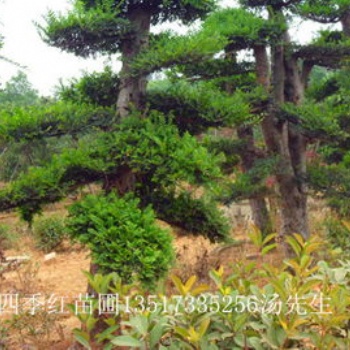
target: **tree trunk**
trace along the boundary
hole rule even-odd
[[[267,207],[265,198],[261,197],[257,197],[259,198],[253,198],[249,200],[249,203],[251,208],[252,214],[252,218],[255,225],[262,233],[264,237],[273,232],[271,220]]]
[[[288,140],[291,165],[293,170],[293,176],[291,180],[292,188],[288,182],[285,184],[285,188],[280,190],[285,192],[284,199],[284,205],[287,206],[282,224],[285,225],[284,231],[291,233],[300,233],[305,239],[309,238],[308,218],[307,207],[307,186],[305,181],[306,169],[306,151],[307,145],[305,137],[297,130],[295,125],[288,123]],[[285,101],[298,105],[302,103],[304,98],[304,78],[298,67],[298,63],[295,58],[285,55],[286,84],[285,93]],[[290,38],[286,34],[286,44],[290,44]],[[290,207],[294,209],[290,214]],[[295,224],[290,224],[292,219]]]
[[[348,11],[344,13],[341,19],[342,28],[344,33],[347,37],[350,37],[350,11]]]
[[[251,127],[242,127],[237,130],[237,134],[239,139],[245,142],[244,147],[240,155],[242,162],[243,171],[247,172],[253,168],[256,161],[257,160],[256,149],[254,142],[254,138],[253,131]],[[252,213],[252,216],[254,223],[264,235],[266,235],[272,232],[271,222],[265,199],[264,197],[258,197],[254,198],[250,198],[249,201]]]
[[[135,191],[136,177],[132,170],[127,166],[123,166],[118,169],[116,175],[110,176],[106,178],[103,184],[102,189],[106,192],[104,193],[109,193],[113,190],[117,192],[119,196],[123,196],[129,192]]]
[[[117,113],[121,118],[125,118],[129,115],[133,108],[137,110],[143,110],[145,103],[145,99],[147,80],[144,75],[132,75],[131,70],[130,63],[139,52],[148,46],[150,29],[150,13],[139,7],[129,13],[128,18],[134,29],[133,35],[129,38],[124,40],[121,45],[122,57],[123,64],[120,79],[120,89],[117,101]],[[102,188],[107,192],[115,189],[121,196],[133,190],[135,186],[135,177],[130,168],[127,167],[120,169],[116,177],[107,179]],[[104,344],[98,345],[95,341],[95,336],[105,330],[107,326],[102,317],[99,318],[96,310],[94,317],[98,317],[98,320],[92,331],[90,331],[90,336],[93,341],[92,348],[97,349],[102,348]],[[90,273],[94,275],[98,272],[99,266],[91,261],[90,268]],[[96,291],[89,285],[86,292],[90,295],[96,294]]]
[[[149,42],[150,24],[151,15],[146,11],[140,7],[133,10],[128,17],[134,29],[134,33],[132,37],[123,41],[121,45],[122,57],[123,64],[121,72],[121,76],[120,89],[117,102],[117,112],[120,117],[124,118],[128,116],[132,108],[136,108],[138,110],[142,110],[145,105],[145,97],[147,82],[146,76],[142,75],[132,75],[130,64],[135,57],[139,54],[141,50],[147,47]]]
[[[253,168],[254,164],[258,158],[256,154],[256,149],[254,140],[253,129],[250,127],[241,127],[243,128],[238,128],[237,133],[238,138],[245,142],[245,146],[243,150],[240,155],[242,162],[243,171],[246,172]],[[269,212],[266,203],[265,198],[250,198],[249,202],[252,214],[252,218],[255,224],[263,234],[271,233],[272,226],[271,225],[271,220],[269,216]],[[236,59],[236,52],[226,51],[225,54],[226,59]],[[231,83],[226,83],[226,91],[231,94],[234,92],[234,88]],[[261,72],[262,77],[265,73],[268,77],[268,71]]]
[[[257,65],[256,71],[258,80],[272,95],[268,113],[262,123],[263,135],[270,155],[278,157],[279,164],[276,173],[276,178],[278,186],[281,221],[281,226],[279,230],[279,238],[283,245],[285,254],[290,256],[290,251],[284,242],[286,237],[294,233],[299,233],[305,238],[309,237],[307,210],[307,201],[306,186],[303,182],[303,176],[305,172],[305,162],[306,142],[290,122],[279,117],[280,107],[286,102],[301,104],[304,94],[302,80],[297,64],[285,51],[289,41],[288,32],[281,36],[279,44],[271,48],[271,83],[264,72],[268,71],[269,62],[265,47],[256,47],[254,51]],[[281,12],[273,15],[282,16]]]

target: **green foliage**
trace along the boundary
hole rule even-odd
[[[254,72],[254,66],[253,62],[239,62],[235,59],[231,59],[227,57],[216,57],[212,59],[208,59],[203,62],[196,62],[192,64],[189,62],[182,66],[180,65],[176,68],[187,77],[191,78],[193,80],[208,80],[210,79],[219,80],[217,79],[224,80],[219,78],[233,79],[232,78],[242,74],[242,75]]]
[[[158,36],[151,44],[150,49],[146,50],[136,57],[132,64],[132,68],[136,74],[143,73],[150,73],[159,69],[171,67],[175,65],[183,66],[186,64],[194,65],[193,64],[205,62],[209,59],[212,59],[215,54],[227,48],[237,51],[238,50],[251,47],[255,44],[262,44],[275,39],[283,32],[286,26],[271,21],[267,21],[245,10],[234,8],[220,10],[210,15],[205,21],[200,31],[195,32],[185,35],[175,35],[169,32]]]
[[[324,30],[319,32],[319,37],[313,41],[317,44],[323,45],[332,44],[340,44],[346,42],[347,38],[345,34],[341,31],[335,30],[332,31],[328,30]]]
[[[349,68],[346,66],[339,70],[331,72],[324,72],[316,79],[312,79],[311,90],[310,96],[314,99],[319,102],[323,110],[324,115],[327,115],[325,125],[334,125],[338,128],[338,132],[334,134],[335,137],[328,137],[331,133],[329,128],[323,132],[321,146],[319,152],[323,160],[328,164],[344,162],[343,167],[348,168],[347,155],[349,148],[350,115],[349,110],[350,102],[349,97]],[[339,171],[343,173],[344,169]],[[324,119],[323,115],[320,120]],[[314,122],[315,126],[318,123]],[[332,129],[335,130],[334,126]]]
[[[28,174],[21,174],[16,181],[12,182],[9,187],[3,190],[0,195],[3,200],[2,205],[13,207],[11,208],[19,207],[20,212],[23,219],[31,224],[34,215],[41,212],[41,206],[47,203],[51,203],[59,200],[63,198],[67,189],[64,185],[59,183],[61,173],[60,169],[52,167],[46,168],[34,167],[29,169]]]
[[[316,65],[336,69],[340,68],[346,59],[346,58],[350,56],[350,40],[346,40],[340,44],[336,43],[336,42],[324,43],[322,37],[319,42],[317,41],[313,44],[301,46],[295,46],[293,55],[297,58],[307,60],[309,64]],[[341,60],[338,60],[340,56]]]
[[[339,248],[343,251],[346,256],[350,256],[350,231],[348,223],[340,219],[335,217],[330,216],[326,218],[323,224],[326,230],[326,234],[327,240],[331,243],[334,248]]]
[[[349,200],[350,190],[349,186],[350,182],[350,171],[343,164],[321,165],[317,163],[308,165],[308,178],[307,180],[311,189],[318,195],[326,198],[329,206],[337,212],[341,217],[346,218],[350,216],[350,209]]]
[[[158,70],[171,67],[178,64],[182,65],[189,63],[202,62],[211,57],[226,46],[228,42],[226,38],[215,32],[209,37],[205,34],[196,32],[186,35],[176,35],[170,32],[165,32],[152,41],[149,49],[143,51],[134,59],[131,65],[132,73],[136,75],[141,73],[148,74]]]
[[[130,19],[138,4],[139,5],[137,1],[129,1],[123,2],[111,0],[104,0],[92,1],[75,1],[73,10],[66,15],[57,15],[50,11],[46,17],[46,25],[42,26],[38,25],[44,39],[48,44],[83,57],[98,54],[111,54],[120,51],[122,43],[131,38],[135,32]],[[174,0],[170,2],[163,0],[149,1],[144,3],[143,10],[148,13],[152,24],[157,24],[166,21],[171,21],[181,19],[185,24],[205,16],[208,12],[214,8],[214,0]]]
[[[90,248],[93,262],[97,264],[102,273],[117,272],[124,282],[130,282],[134,280],[138,280],[151,287],[158,279],[164,277],[173,259],[173,253],[170,234],[156,225],[154,212],[148,207],[143,210],[139,208],[139,200],[130,197],[120,198],[113,194],[107,196],[88,196],[81,201],[73,205],[69,209],[68,227],[72,238],[76,239]]]
[[[350,214],[350,206],[348,198],[349,196],[347,192],[344,196],[344,193],[333,193],[332,195],[326,194],[325,197],[327,199],[327,203],[330,208],[336,212],[339,216],[344,218],[348,218]]]
[[[39,98],[38,91],[34,89],[28,80],[26,74],[20,71],[14,76],[6,83],[4,88],[0,89],[0,104],[2,108],[7,105],[26,106],[35,104],[39,102]]]
[[[208,137],[204,140],[204,144],[210,152],[215,153],[223,153],[225,156],[225,160],[222,164],[222,171],[226,174],[231,174],[239,163],[240,159],[239,155],[247,144],[242,140],[233,139],[220,137]]]
[[[264,235],[262,231],[258,228],[255,226],[251,226],[250,231],[249,230],[248,235],[252,244],[257,248],[261,258],[266,255],[267,255],[268,252],[277,248],[277,244],[275,242],[277,236],[276,233],[271,233],[267,235]]]
[[[20,174],[27,172],[30,167],[37,166],[43,166],[49,162],[50,162],[54,154],[59,154],[65,148],[74,146],[74,140],[69,136],[63,136],[58,139],[56,138],[43,138],[28,140],[30,141],[12,142],[6,143],[6,145],[2,151],[0,167],[0,180],[6,182],[14,180],[18,178]]]
[[[231,270],[225,271],[223,267],[210,271],[209,275],[215,285],[211,287],[198,283],[196,276],[191,276],[186,282],[175,276],[171,276],[175,290],[174,295],[155,294],[151,295],[138,286],[122,285],[117,277],[112,275],[89,278],[91,285],[97,287],[97,292],[103,294],[105,290],[112,290],[108,293],[118,293],[120,306],[118,316],[104,315],[104,319],[109,328],[95,337],[96,340],[103,339],[109,340],[103,349],[116,349],[121,346],[132,347],[138,349],[190,349],[194,350],[207,349],[211,350],[254,349],[260,350],[277,349],[349,349],[348,328],[348,315],[350,308],[350,270],[349,263],[342,262],[336,268],[323,261],[317,262],[313,256],[320,249],[321,243],[315,240],[305,242],[299,235],[295,235],[287,242],[295,252],[295,258],[287,260],[277,266],[249,261],[243,261],[234,265]],[[79,339],[88,348],[93,340],[88,333],[79,333]],[[83,323],[93,325],[90,314]],[[98,300],[94,298],[91,303],[97,311]],[[118,335],[112,335],[117,328]],[[119,328],[120,323],[127,327]]]
[[[306,60],[313,65],[322,66],[328,68],[338,69],[342,67],[350,55],[350,39],[344,32],[325,30],[320,32],[318,37],[312,41],[311,45],[297,46],[294,47],[295,52],[294,53],[295,57],[302,58]]]
[[[342,114],[345,106],[342,105],[336,106],[328,100],[318,104],[308,101],[307,101],[301,106],[296,106],[292,104],[284,104],[282,113],[281,114],[281,118],[288,120],[297,125],[295,126],[304,130],[311,136],[322,138],[331,136],[332,137],[343,137],[344,133],[341,129],[337,116]]]
[[[2,252],[4,250],[13,248],[15,242],[17,241],[18,237],[16,233],[11,230],[9,226],[1,224],[0,227],[0,252]]]
[[[15,106],[9,108],[1,109],[0,114],[1,123],[0,128],[0,139],[2,142],[38,139],[45,137],[61,136],[67,134],[74,135],[85,132],[91,131],[95,128],[105,128],[112,125],[116,121],[115,113],[112,109],[108,108],[97,107],[85,104],[76,104],[64,102],[51,103],[53,104],[23,107]]]
[[[68,86],[60,85],[57,90],[58,96],[64,101],[72,102],[78,104],[91,104],[99,106],[110,107],[116,104],[119,88],[119,76],[112,72],[111,67],[106,67],[103,72],[97,73],[97,72],[90,74],[86,73],[79,79],[73,79]]]
[[[154,113],[144,120],[137,117],[131,117],[116,126],[116,132],[104,133],[97,133],[93,139],[89,138],[80,140],[76,148],[71,148],[64,151],[59,155],[54,156],[52,161],[44,166],[32,168],[0,192],[0,209],[21,207],[24,215],[27,220],[31,221],[33,213],[39,212],[42,204],[53,202],[63,198],[70,189],[89,183],[101,180],[114,182],[125,169],[130,169],[136,180],[134,191],[142,198],[146,198],[154,189],[174,189],[182,180],[194,184],[209,184],[215,179],[219,179],[221,175],[219,164],[221,157],[210,155],[205,147],[199,145],[198,141],[188,134],[180,136],[176,127],[165,120],[158,113]]]
[[[204,16],[215,8],[215,1],[211,0],[185,0],[177,0],[169,2],[165,0],[153,0],[151,1],[146,1],[143,5],[143,9],[151,14],[151,20],[152,24],[159,24],[168,21],[180,20],[186,24]],[[80,2],[87,11],[101,4],[111,5],[111,7],[119,9],[122,17],[128,17],[139,4],[139,0],[130,0],[125,2],[113,0],[84,0]]]
[[[218,165],[222,158],[210,156],[206,148],[200,145],[198,141],[187,133],[181,136],[174,125],[166,121],[163,116],[155,112],[150,114],[147,119],[129,118],[118,126],[118,132],[103,135],[97,142],[100,146],[95,148],[94,157],[100,151],[99,159],[104,159],[112,166],[128,166],[136,175],[140,182],[137,186],[137,190],[140,194],[149,193],[156,188],[173,188],[183,180],[193,184],[201,184],[210,182],[214,179],[222,177]]]
[[[209,36],[213,33],[220,33],[220,35],[229,39],[229,48],[236,51],[248,48],[252,48],[253,45],[270,43],[277,39],[286,28],[285,24],[278,23],[271,20],[268,21],[242,8],[227,8],[215,12],[207,18],[203,25],[203,31]]]
[[[164,68],[168,68],[176,65],[185,66],[189,64],[191,66],[205,64],[208,60],[212,61],[213,56],[226,48],[235,51],[246,48],[251,47],[255,44],[261,44],[278,37],[285,28],[284,25],[270,21],[269,22],[242,9],[224,9],[213,13],[204,22],[201,30],[185,35],[175,35],[170,32],[157,36],[151,43],[150,48],[144,51],[134,59],[131,65],[134,75],[142,73],[150,73]]]
[[[105,1],[100,1],[93,7],[87,10],[81,1],[75,1],[74,9],[65,16],[61,14],[57,15],[51,11],[46,15],[46,21],[45,26],[36,24],[44,41],[50,45],[75,54],[84,57],[98,53],[105,54],[117,53],[120,49],[121,41],[127,38],[129,34],[132,30],[129,23],[126,19],[118,17],[120,15],[120,11],[114,7],[112,1],[107,0]]]
[[[333,23],[338,22],[343,15],[348,9],[350,5],[350,0],[331,0],[327,1],[319,0],[314,0],[312,1],[300,1],[300,4],[298,4],[297,9],[298,14],[307,18],[317,21],[321,23]]]
[[[191,84],[180,81],[171,83],[171,81],[166,80],[164,81],[156,82],[151,85],[147,93],[147,98],[150,104],[151,108],[159,111],[165,114],[173,114],[175,122],[181,132],[188,131],[193,134],[196,134],[205,131],[209,126],[238,125],[249,116],[249,104],[244,100],[243,95],[239,92],[233,95],[225,94],[211,84],[200,83],[198,84]]]
[[[228,187],[224,189],[219,197],[226,203],[230,203],[234,201],[238,201],[251,198],[262,197],[269,195],[269,188],[268,179],[275,174],[277,167],[277,158],[258,159],[252,168],[245,172],[236,171],[236,177],[225,185]]]
[[[117,95],[119,82],[118,77],[108,69],[100,73],[95,73],[91,75],[86,75],[79,80],[72,81],[70,86],[62,86],[58,92],[64,102],[60,102],[27,108],[15,107],[3,109],[0,113],[0,117],[3,122],[0,128],[0,136],[4,141],[29,139],[67,135],[76,135],[92,131],[96,129],[112,129],[114,124],[118,122],[113,109]],[[244,99],[243,93],[239,92],[232,96],[222,93],[214,86],[210,84],[202,84],[172,83],[168,80],[151,83],[147,93],[147,101],[151,109],[157,110],[167,115],[173,114],[173,119],[183,133],[186,129],[192,133],[200,133],[210,126],[240,124],[249,114],[249,102]]]
[[[163,195],[155,194],[151,200],[159,218],[169,223],[182,228],[189,232],[206,237],[212,242],[225,241],[229,241],[229,226],[227,220],[222,213],[217,207],[217,203],[209,198],[193,198],[190,193],[183,192],[178,195],[172,194]]]
[[[64,219],[58,216],[49,216],[47,217],[40,217],[34,221],[33,228],[34,237],[36,242],[36,247],[41,250],[47,253],[55,249],[60,246],[66,236],[67,232]]]
[[[321,81],[313,82],[313,83],[308,91],[309,96],[317,101],[321,101],[330,96],[338,92],[340,88],[339,85],[338,79],[333,75],[329,76],[331,77],[327,76],[323,79]]]

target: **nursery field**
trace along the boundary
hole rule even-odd
[[[0,350],[117,350],[350,350],[350,0],[246,0],[234,1],[204,0],[61,0],[67,5],[63,12],[48,7],[38,18],[28,20],[47,46],[83,59],[103,57],[103,70],[81,72],[67,81],[63,76],[49,95],[44,97],[27,78],[37,63],[44,79],[43,61],[55,72],[61,60],[49,62],[43,50],[30,49],[41,57],[29,64],[27,45],[13,42],[23,53],[12,57],[8,51],[7,23],[0,14],[0,61],[18,69],[18,73],[0,85]]]
[[[61,350],[79,348],[74,339],[72,332],[74,328],[80,328],[81,324],[68,305],[76,303],[87,291],[87,280],[83,272],[89,270],[90,262],[89,251],[78,244],[74,244],[66,239],[56,248],[51,251],[43,251],[38,248],[33,234],[26,224],[20,221],[15,211],[0,215],[0,224],[7,227],[13,236],[9,249],[5,250],[5,257],[18,259],[19,263],[1,274],[0,287],[1,305],[2,311],[0,328],[2,333],[1,348],[13,350],[28,349],[38,350],[51,349]],[[209,271],[224,266],[228,272],[231,265],[242,263],[247,265],[254,260],[260,267],[262,263],[267,263],[277,266],[281,264],[283,259],[275,250],[263,256],[259,255],[259,248],[248,239],[249,223],[242,213],[245,209],[245,205],[226,208],[226,212],[232,214],[230,220],[236,224],[231,233],[237,243],[224,245],[210,243],[207,239],[184,232],[159,220],[158,225],[171,231],[176,252],[176,262],[170,273],[176,275],[184,282],[194,275],[198,277],[197,284],[213,285],[208,276]],[[66,207],[72,200],[67,200],[62,203],[48,206],[43,213],[43,217],[65,217],[67,213]],[[313,202],[311,206],[312,223],[315,228],[319,229],[324,218],[328,211],[324,210],[322,203]],[[167,295],[177,294],[173,284],[170,279],[165,283]],[[22,305],[26,312],[15,310],[15,295],[17,299],[17,306]],[[12,303],[12,308],[8,307]]]
[[[4,273],[1,278],[0,293],[3,299],[5,294],[20,295],[28,298],[33,295],[38,294],[49,297],[56,296],[60,301],[63,296],[66,305],[85,294],[87,289],[87,281],[82,271],[88,271],[90,263],[89,252],[78,244],[72,245],[66,240],[59,248],[54,250],[55,256],[47,261],[44,257],[50,255],[36,248],[33,236],[25,223],[21,222],[15,212],[0,215],[0,224],[8,226],[15,236],[11,249],[5,251],[5,257],[29,257],[29,260],[24,262],[10,271]],[[192,275],[202,276],[203,282],[208,278],[207,272],[211,268],[216,268],[223,260],[227,263],[243,258],[252,249],[247,242],[239,247],[227,247],[223,253],[217,252],[219,245],[211,243],[202,237],[181,234],[181,230],[171,227],[163,222],[158,222],[160,226],[168,228],[173,233],[176,250],[176,265],[171,272],[186,280]],[[22,349],[25,344],[32,344],[31,349],[53,349],[60,350],[67,349],[73,342],[72,329],[80,326],[79,320],[65,308],[64,315],[57,312],[50,322],[45,318],[40,318],[41,315],[33,316],[23,328],[23,335],[19,335],[15,327],[10,332],[7,348],[15,350]],[[67,212],[64,207],[70,203],[66,201],[65,203],[56,204],[46,209],[43,216],[66,216]],[[2,321],[11,317],[2,314]],[[37,334],[30,330],[31,326],[36,328]],[[243,232],[236,237],[244,239]],[[1,327],[8,328],[4,323]],[[168,287],[171,291],[170,281]]]

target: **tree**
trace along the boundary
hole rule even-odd
[[[288,1],[243,1],[245,7],[217,12],[207,19],[200,32],[181,37],[168,33],[152,37],[148,48],[148,17],[152,23],[178,17],[185,21],[198,17],[208,10],[207,4],[174,2],[174,7],[165,9],[159,2],[136,9],[136,3],[128,2],[119,7],[113,2],[91,3],[77,3],[74,11],[65,17],[48,14],[48,27],[44,30],[47,42],[67,50],[85,56],[99,52],[114,53],[126,46],[124,67],[120,79],[116,120],[108,107],[95,109],[88,105],[84,111],[71,104],[69,110],[47,122],[45,118],[27,119],[22,117],[21,126],[28,125],[32,131],[21,132],[21,138],[75,133],[76,135],[88,125],[95,125],[99,131],[94,135],[96,151],[92,152],[82,140],[76,150],[70,150],[54,160],[48,169],[39,169],[23,176],[1,195],[1,208],[21,207],[25,216],[30,219],[43,203],[57,200],[74,187],[93,181],[103,181],[103,188],[108,192],[116,188],[121,195],[131,191],[141,198],[142,205],[153,204],[160,214],[162,208],[174,209],[174,203],[189,203],[186,198],[177,194],[178,180],[183,179],[193,183],[207,182],[217,175],[217,158],[207,159],[208,155],[203,147],[194,152],[197,144],[185,131],[189,130],[194,134],[201,132],[210,126],[235,125],[242,131],[249,125],[260,125],[263,133],[269,168],[274,173],[278,186],[282,223],[281,238],[298,231],[308,237],[306,152],[308,144],[317,138],[320,132],[329,132],[331,109],[303,98],[309,75],[315,65],[332,67],[340,65],[340,59],[350,54],[346,39],[335,44],[323,36],[311,45],[302,46],[292,43],[288,34],[288,17],[291,12],[307,17],[306,4],[317,6],[316,2]],[[146,92],[144,76],[158,69],[172,67],[183,76],[186,69],[192,65],[198,70],[209,65],[214,69],[229,69],[226,79],[193,83],[170,79],[167,84],[152,85]],[[235,55],[243,49],[253,50],[255,61],[253,67],[238,64],[236,60],[218,59],[217,54],[221,51]],[[160,118],[143,107],[145,91],[150,106],[166,115]],[[7,123],[3,136],[16,135],[20,125]],[[268,9],[269,19],[263,19],[247,8]],[[169,109],[173,115],[173,120],[180,131],[176,133],[170,126]],[[128,114],[135,115],[141,126],[130,125]],[[69,124],[69,113],[75,114],[73,129]],[[248,182],[257,177],[250,168]],[[196,205],[197,213],[207,207]],[[242,79],[242,70],[248,74],[248,79]],[[141,120],[146,116],[153,116],[148,122]],[[267,54],[267,47],[271,48],[271,59]],[[220,230],[213,237],[223,237]],[[260,160],[253,159],[254,168]],[[197,75],[190,73],[192,82]],[[227,83],[235,88],[230,92]],[[142,143],[142,137],[146,137],[147,143]],[[118,144],[119,154],[114,150]],[[43,183],[43,177],[50,180]]]
[[[22,105],[31,105],[39,102],[39,98],[38,91],[33,88],[31,84],[28,80],[27,76],[23,71],[18,71],[17,75],[13,76],[5,85],[3,89],[0,89],[0,104],[5,104],[5,103],[17,105],[17,106]]]
[[[221,11],[215,14],[204,23],[203,31],[207,31],[212,35],[217,31],[226,37],[229,43],[221,49],[234,53],[243,49],[249,49],[253,51],[255,62],[256,82],[265,89],[265,96],[260,99],[262,104],[264,100],[268,102],[259,111],[262,120],[260,125],[263,133],[267,152],[277,160],[274,171],[278,187],[281,218],[280,238],[295,232],[301,233],[306,239],[309,235],[307,212],[307,180],[306,158],[308,146],[327,132],[331,132],[330,123],[332,116],[332,109],[305,99],[305,91],[308,86],[308,79],[313,67],[318,65],[330,68],[341,66],[342,60],[349,56],[350,48],[346,36],[346,27],[349,5],[346,1],[319,2],[315,1],[273,1],[241,1],[244,8]],[[324,33],[313,43],[303,46],[291,42],[289,31],[289,16],[291,12],[315,20],[324,21],[323,14],[327,14],[335,21],[340,20],[343,25],[343,33],[336,42],[331,37],[338,32]],[[264,19],[252,14],[249,10],[267,10],[268,18]],[[267,54],[268,46],[271,50],[270,60]],[[333,126],[337,122],[333,116]],[[158,56],[163,55],[159,49]]]
[[[168,21],[180,20],[184,23],[188,23],[202,17],[214,8],[214,1],[178,1],[165,2],[161,0],[141,3],[133,0],[123,1],[98,0],[98,1],[85,0],[76,3],[75,9],[65,17],[61,16],[57,17],[51,12],[47,18],[47,26],[43,30],[46,40],[49,44],[83,57],[98,53],[113,53],[120,52],[122,56],[123,67],[121,73],[120,91],[118,95],[117,109],[119,116],[124,117],[129,114],[131,104],[138,109],[143,109],[146,84],[146,75],[132,75],[130,71],[130,64],[134,57],[147,47],[149,43],[150,28],[151,24],[159,24]]]
[[[147,2],[141,4],[137,1],[117,1],[105,0],[93,1],[87,0],[76,3],[74,10],[65,17],[61,16],[55,16],[52,12],[48,15],[46,28],[42,28],[46,40],[49,44],[83,57],[98,53],[110,53],[120,52],[123,66],[120,76],[120,88],[117,101],[117,112],[121,119],[129,115],[131,108],[142,110],[145,106],[145,94],[147,82],[146,74],[132,74],[130,70],[130,61],[149,45],[150,24],[157,24],[177,19],[187,23],[202,17],[214,8],[214,1],[174,1],[169,3],[162,0]],[[132,189],[134,182],[133,175],[129,169],[125,169],[119,178],[119,192],[123,194]]]
[[[305,99],[305,91],[308,87],[309,76],[315,66],[322,66],[330,69],[340,67],[350,52],[347,30],[349,2],[340,0],[331,2],[317,1],[284,1],[241,1],[242,8],[219,11],[205,21],[202,31],[189,37],[172,38],[152,48],[135,59],[133,65],[134,69],[151,72],[162,66],[178,66],[175,70],[184,73],[184,66],[197,62],[191,78],[208,75],[199,64],[200,60],[213,59],[220,51],[224,51],[226,56],[231,55],[235,56],[238,51],[249,49],[254,55],[256,83],[263,89],[257,96],[256,84],[251,84],[247,91],[254,94],[251,99],[251,114],[246,116],[247,121],[251,120],[252,114],[260,116],[261,120],[260,126],[264,137],[266,150],[269,156],[276,160],[272,169],[277,183],[281,218],[280,239],[299,231],[306,239],[309,235],[307,208],[308,187],[307,182],[307,150],[315,141],[326,133],[339,136],[337,120],[332,115],[334,106]],[[321,32],[320,37],[310,44],[302,46],[290,40],[289,26],[291,14],[305,18],[311,18],[322,23],[340,21],[343,26],[343,32]],[[216,68],[228,67],[226,63],[215,58]],[[210,46],[204,37],[219,38]],[[267,48],[271,48],[271,58],[268,57]],[[236,88],[242,88],[239,82],[235,81]],[[192,42],[200,43],[196,46],[191,47]],[[268,18],[263,18],[264,10]],[[168,54],[172,48],[173,55]]]
[[[4,128],[1,136],[4,142],[70,135],[77,142],[43,166],[30,169],[1,192],[1,209],[19,207],[23,218],[31,222],[34,214],[39,213],[43,204],[59,200],[72,190],[91,182],[101,182],[105,194],[116,190],[121,196],[130,193],[139,198],[140,207],[144,209],[151,204],[162,218],[181,223],[180,213],[186,212],[182,206],[187,205],[194,217],[191,222],[184,222],[183,225],[192,224],[193,229],[206,235],[213,241],[227,238],[227,229],[218,210],[209,199],[187,196],[181,186],[183,181],[195,185],[206,185],[221,176],[218,167],[220,157],[209,155],[208,151],[187,133],[179,132],[171,119],[153,111],[142,110],[146,73],[129,76],[130,52],[138,53],[148,40],[149,24],[177,18],[187,22],[201,17],[214,6],[211,2],[174,1],[172,6],[164,6],[162,1],[145,3],[141,6],[133,1],[120,3],[111,1],[95,2],[77,2],[73,11],[65,17],[48,14],[46,29],[42,28],[47,41],[56,46],[83,56],[98,53],[113,53],[121,49],[124,67],[120,77],[116,77],[111,86],[118,87],[118,95],[117,114],[109,107],[110,99],[102,101],[101,96],[96,96],[96,90],[88,91],[94,96],[95,102],[88,99],[80,100],[81,92],[90,83],[88,78],[71,94],[66,88],[66,99],[74,99],[75,103],[59,103],[27,109],[18,109],[14,112],[3,111],[2,117]],[[119,97],[124,95],[126,90],[129,101]],[[209,111],[209,105],[202,108]]]
[[[350,214],[348,202],[349,192],[348,184],[349,174],[349,130],[350,106],[349,93],[350,89],[349,80],[349,66],[347,60],[340,66],[336,66],[322,75],[314,77],[310,84],[310,98],[332,109],[332,117],[336,122],[337,129],[333,123],[333,135],[325,135],[320,139],[317,157],[309,167],[309,179],[311,187],[317,194],[327,198],[329,204],[341,218],[348,218]],[[349,9],[344,1],[334,12],[327,12],[325,7],[320,7],[319,11],[311,14],[305,10],[312,11],[313,8],[304,7],[304,12],[308,16],[315,16],[324,23],[333,23],[337,21],[341,21],[342,27],[342,31],[327,31],[323,33],[323,40],[329,43],[339,43],[350,38],[349,27]]]

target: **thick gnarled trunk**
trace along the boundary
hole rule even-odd
[[[120,76],[120,89],[117,102],[117,114],[122,118],[127,117],[133,109],[141,111],[145,108],[145,99],[147,83],[147,77],[144,75],[137,75],[133,74],[130,65],[133,60],[143,49],[147,48],[149,44],[149,40],[151,16],[149,12],[140,6],[131,11],[128,16],[130,22],[134,31],[130,38],[124,40],[121,45],[122,57],[123,64]],[[127,167],[122,169],[115,178],[105,184],[105,190],[110,191],[112,187],[116,189],[119,194],[123,195],[130,191],[134,190],[135,186],[135,177],[130,168]]]
[[[145,97],[147,82],[146,76],[142,75],[136,75],[132,74],[130,64],[135,57],[145,48],[148,46],[150,29],[150,14],[141,8],[139,8],[132,11],[128,18],[131,24],[134,29],[134,33],[132,37],[123,41],[121,45],[122,57],[123,64],[120,79],[120,89],[117,102],[117,113],[122,119],[129,115],[131,108],[142,110],[145,104]]]
[[[306,142],[290,121],[281,119],[278,113],[281,107],[286,101],[297,105],[302,102],[304,94],[304,84],[305,79],[300,72],[296,62],[286,51],[289,41],[288,32],[281,36],[279,44],[271,48],[271,78],[266,77],[270,63],[265,48],[257,46],[254,51],[256,62],[256,69],[258,81],[272,95],[267,115],[262,122],[262,129],[267,148],[270,155],[278,157],[278,167],[276,173],[276,180],[278,185],[281,226],[279,230],[279,238],[283,243],[288,235],[299,233],[305,238],[309,237],[307,210],[307,199],[306,186],[303,180],[306,169],[305,155],[306,149]],[[290,253],[285,245],[285,254]]]
[[[129,13],[128,18],[134,29],[133,35],[129,38],[123,41],[121,45],[122,59],[123,64],[120,79],[120,88],[117,103],[117,114],[122,118],[126,118],[130,113],[134,109],[141,111],[144,106],[147,81],[146,76],[142,75],[132,75],[130,63],[139,52],[148,46],[150,29],[150,14],[141,8],[138,8]],[[106,179],[103,188],[106,192],[113,190],[117,191],[119,195],[123,195],[133,190],[135,186],[135,176],[130,168],[124,166],[115,177]],[[98,310],[94,310],[94,315],[98,320],[95,326],[89,333],[92,340],[92,349],[98,349],[102,348],[103,344],[98,345],[94,337],[105,330],[107,326],[103,320],[98,314]],[[91,261],[90,268],[90,274],[95,275],[99,270],[99,266]],[[95,295],[98,293],[89,284],[86,292],[90,295]],[[116,330],[116,334],[120,334],[120,330]]]
[[[281,178],[280,184],[280,188],[282,200],[283,212],[282,230],[283,234],[300,233],[306,240],[309,236],[307,202],[307,187],[305,182],[306,168],[306,150],[307,144],[305,138],[296,128],[291,122],[288,122],[288,147],[290,159],[291,171],[287,178]],[[298,105],[303,102],[305,85],[307,81],[299,69],[297,60],[289,55],[285,55],[284,63],[285,69],[285,102],[289,102]],[[290,45],[290,39],[288,35],[285,35],[285,45]]]

